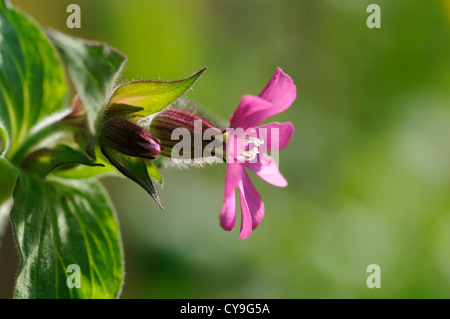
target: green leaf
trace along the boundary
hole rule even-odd
[[[163,184],[163,178],[157,167],[153,161],[148,161],[147,164],[147,168],[149,176],[153,178],[161,185]]]
[[[66,90],[64,71],[49,41],[34,23],[7,5],[2,1],[0,5],[0,98],[0,125],[6,132],[7,137],[6,148],[6,155],[9,159],[9,154],[13,154],[26,138],[31,127],[44,117],[62,109]]]
[[[12,201],[11,197],[13,193],[16,184],[17,176],[17,171],[4,157],[0,157],[0,239],[3,237],[8,221],[12,205]]]
[[[157,194],[154,186],[149,176],[145,159],[127,156],[111,148],[106,146],[102,146],[102,152],[107,158],[121,173],[135,182],[145,189],[149,194],[155,201],[162,210],[162,205],[158,195]]]
[[[136,113],[132,116],[146,117],[160,111],[172,103],[180,97],[195,84],[198,79],[204,72],[207,68],[203,68],[192,76],[183,80],[169,82],[139,81],[132,82],[118,87],[114,92],[107,108],[109,114],[119,112],[124,109],[125,106],[128,106],[129,113]],[[134,107],[134,109],[129,107]]]
[[[0,156],[0,205],[10,198],[13,192],[16,183],[17,175],[17,170],[4,158]]]
[[[38,175],[42,178],[45,178],[51,172],[60,167],[69,165],[74,166],[78,164],[89,166],[105,166],[101,164],[92,162],[90,158],[84,154],[65,145],[60,144],[52,148],[46,148],[40,149],[34,152],[27,157],[22,164],[22,167],[26,170]]]
[[[14,204],[11,217],[22,261],[18,275],[15,298],[117,298],[121,288],[123,276],[122,253],[120,243],[118,225],[113,207],[103,188],[97,182],[57,180],[49,180],[43,181],[36,177],[20,174],[14,194]],[[80,266],[81,278],[81,288],[68,288],[67,277],[73,273],[68,271],[69,264]]]
[[[126,59],[124,55],[118,51],[104,44],[80,40],[52,31],[49,35],[55,45],[59,51],[66,65],[74,85],[82,101],[87,113],[90,128],[94,131],[96,120],[102,109],[108,102],[115,82]]]
[[[117,171],[108,161],[107,165],[103,164],[100,166],[91,166],[79,165],[75,167],[65,170],[58,170],[53,172],[52,175],[60,178],[69,179],[78,179],[76,180],[90,179],[94,178],[99,179],[106,176],[117,176]]]
[[[5,150],[6,146],[6,142],[7,138],[6,132],[0,127],[0,156],[2,155]]]
[[[5,150],[6,146],[6,142],[7,138],[6,132],[0,127],[0,155],[2,155]]]
[[[66,170],[57,170],[52,173],[52,175],[62,178],[69,179],[90,179],[95,177],[98,178],[111,175],[116,175],[118,174],[116,169],[101,152],[99,145],[95,149],[95,153],[96,163],[100,166],[92,166],[80,165],[70,168]]]

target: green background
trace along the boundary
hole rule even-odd
[[[14,4],[33,16],[40,24],[75,36],[108,43],[126,54],[129,59],[120,80],[124,82],[138,79],[171,80],[184,78],[204,66],[209,68],[188,96],[224,119],[228,118],[244,94],[258,95],[278,65],[291,76],[298,89],[298,96],[292,107],[271,120],[293,122],[297,130],[289,147],[280,154],[280,169],[289,182],[287,189],[276,188],[251,175],[266,205],[266,217],[247,240],[239,240],[240,215],[236,228],[230,233],[220,229],[218,218],[223,199],[225,165],[185,169],[164,169],[165,185],[159,192],[165,208],[162,213],[147,194],[131,181],[119,178],[103,179],[119,212],[126,262],[126,276],[122,298],[450,298],[450,0],[422,0],[373,1],[351,0],[273,0],[170,0],[164,1],[74,0],[12,0]],[[10,230],[0,249],[0,297],[10,298],[18,261]],[[82,11],[82,29],[71,30],[66,27],[66,6],[78,2]],[[381,30],[366,27],[367,5],[374,2],[381,6]],[[381,289],[370,289],[366,287],[367,266],[374,263],[381,266]]]

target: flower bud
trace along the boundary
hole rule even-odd
[[[203,118],[196,114],[191,113],[185,110],[175,109],[166,109],[157,114],[152,120],[148,131],[160,142],[161,148],[161,155],[168,157],[191,158],[191,159],[204,157],[206,147],[211,146],[211,142],[217,136],[222,136],[222,131]],[[183,144],[179,153],[175,146]]]
[[[161,151],[161,148],[157,140],[148,132],[139,126],[121,117],[115,117],[104,122],[102,133],[102,142],[116,150],[126,155],[136,157],[151,159],[155,158]]]

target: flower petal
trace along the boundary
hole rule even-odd
[[[247,173],[242,169],[242,179],[239,185],[242,216],[241,228],[240,235],[241,238],[246,238],[251,235],[252,230],[256,228],[264,217],[264,204],[259,194],[255,188]]]
[[[269,82],[266,86],[261,92],[258,96],[274,105],[274,108],[270,111],[272,112],[267,118],[283,111],[290,107],[290,106],[296,98],[296,87],[293,82],[293,81],[288,75],[283,72],[281,68],[277,67],[276,71]]]
[[[240,191],[241,213],[241,221],[240,238],[243,239],[249,237],[252,231],[252,220],[249,207],[245,198],[244,190],[240,186]]]
[[[278,67],[276,71],[267,85],[261,92],[258,97],[248,95],[243,97],[238,107],[234,113],[230,118],[231,128],[241,128],[245,129],[258,126],[262,122],[270,117],[283,111],[290,107],[290,106],[296,98],[296,88],[291,78]]]
[[[274,105],[259,97],[247,95],[242,98],[240,103],[236,110],[230,118],[230,128],[235,128],[233,129],[241,128],[244,130],[258,126],[264,120],[271,116]]]
[[[250,162],[245,163],[245,166],[257,174],[261,178],[267,182],[275,186],[282,187],[286,187],[288,184],[286,180],[279,171],[276,161],[269,156],[265,154],[260,154],[258,159],[259,159],[257,163],[248,163]]]
[[[246,171],[242,169],[242,183],[245,191],[244,195],[252,217],[252,228],[255,229],[259,224],[262,220],[264,216],[264,204],[259,194],[253,184]]]
[[[276,151],[284,149],[289,143],[294,133],[294,127],[292,123],[290,122],[281,123],[275,122],[265,125],[261,126],[256,129],[257,130],[258,138],[264,140],[265,144],[265,150],[270,151]]]
[[[220,217],[220,224],[223,229],[229,231],[233,229],[235,224],[236,216],[236,206],[235,191],[238,186],[239,181],[240,183],[242,173],[241,172],[243,169],[240,164],[231,163],[227,165],[227,169],[225,182],[224,203],[221,210]]]

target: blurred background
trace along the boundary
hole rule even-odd
[[[165,184],[159,193],[165,207],[163,214],[148,195],[134,183],[122,178],[103,179],[118,210],[125,252],[126,276],[122,298],[450,298],[450,0],[395,0],[275,0],[170,0],[166,1],[72,0],[12,0],[13,4],[30,14],[41,24],[75,36],[108,43],[126,54],[129,59],[120,81],[140,79],[180,80],[207,65],[208,69],[188,97],[227,120],[244,94],[258,95],[278,66],[292,77],[298,89],[298,96],[291,108],[270,120],[294,122],[296,132],[291,144],[280,155],[280,169],[289,182],[288,188],[279,189],[251,176],[265,203],[265,219],[247,240],[239,239],[240,214],[233,232],[224,232],[219,225],[219,214],[223,200],[225,166],[164,170]],[[0,250],[0,297],[11,298],[18,259],[10,232]],[[71,30],[66,27],[66,8],[72,2],[81,6],[82,28]],[[381,29],[368,29],[366,6],[375,2],[381,6]],[[368,264],[378,264],[381,268],[381,289],[369,289],[366,285]]]

